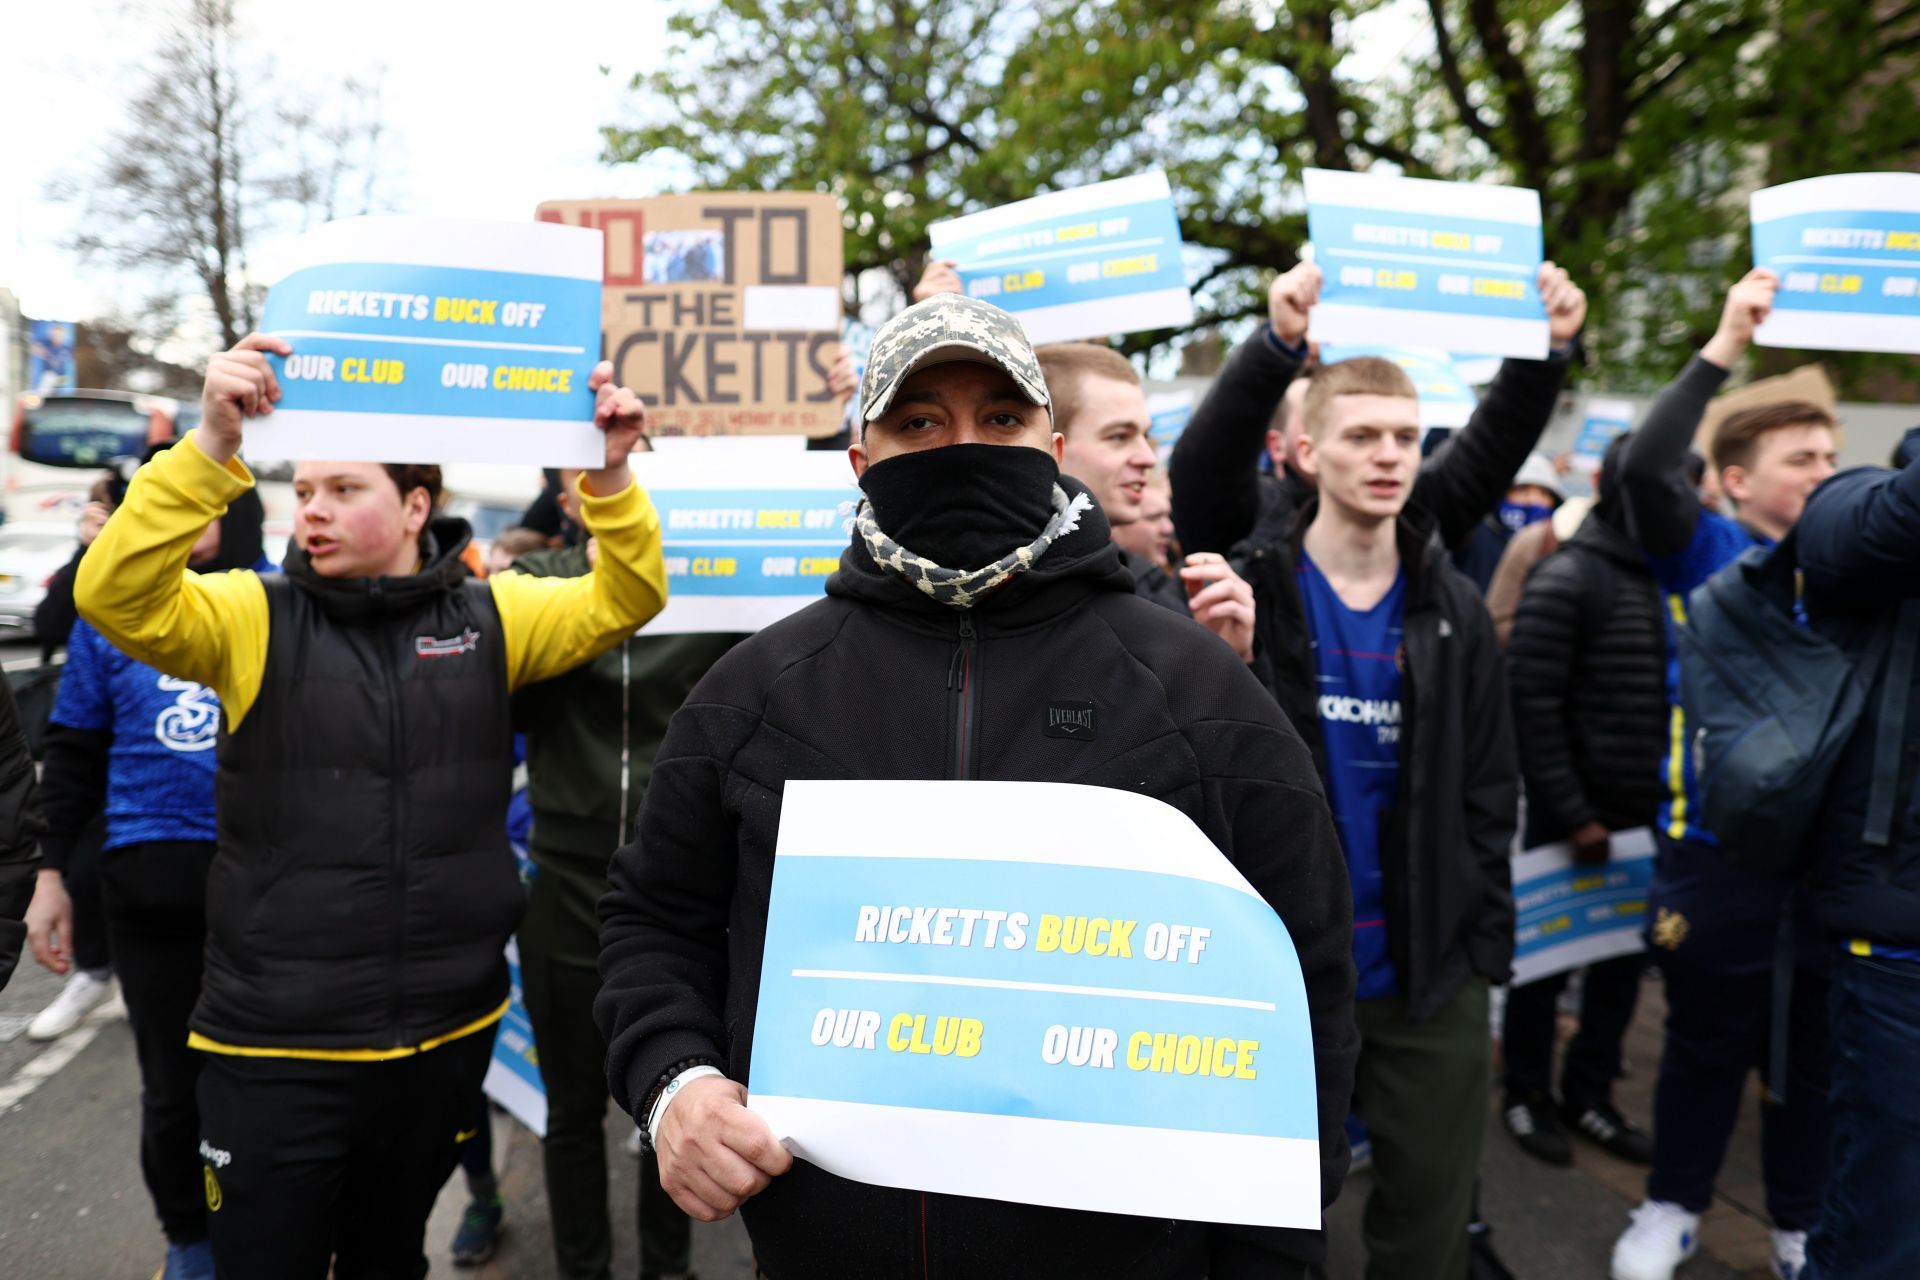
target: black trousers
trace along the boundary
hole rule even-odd
[[[558,1274],[564,1280],[610,1280],[612,1261],[605,1123],[610,1097],[605,1070],[606,1048],[591,1011],[599,990],[597,901],[607,892],[605,859],[583,860],[535,848],[541,870],[532,883],[527,914],[519,933],[522,987],[539,1054],[540,1068],[548,1099],[548,1124],[542,1148]],[[650,1151],[641,1158],[637,1208],[641,1280],[677,1275],[689,1269],[691,1221],[661,1187],[657,1159]]]
[[[1663,954],[1660,959],[1669,1009],[1666,1044],[1654,1099],[1654,1160],[1648,1183],[1648,1198],[1674,1202],[1695,1213],[1707,1209],[1751,1074],[1768,1075],[1773,990],[1771,974],[1718,970]],[[1768,1211],[1778,1230],[1809,1230],[1818,1222],[1830,1164],[1829,1082],[1830,1078],[1829,985],[1828,975],[1803,968],[1796,971],[1789,1015],[1789,1054],[1785,1104],[1763,1102],[1760,1110],[1763,1177]]]
[[[429,1272],[422,1239],[435,1199],[458,1161],[459,1137],[473,1126],[473,1101],[490,1059],[494,1037],[491,1027],[421,1054],[391,1061],[366,1063],[206,1055],[199,1086],[204,1189],[217,1272],[221,1280],[326,1280],[331,1260],[335,1280],[419,1280]]]
[[[76,969],[91,971],[111,968],[110,940],[104,905],[101,880],[105,827],[103,818],[97,818],[84,829],[71,852],[63,881],[72,905],[73,919],[73,958]]]
[[[1646,959],[1642,952],[1597,963],[1586,968],[1579,1030],[1568,1046],[1561,1068],[1560,1096],[1566,1105],[1576,1111],[1611,1102],[1613,1081],[1619,1073],[1622,1042],[1634,1012]],[[1548,1094],[1550,1086],[1558,998],[1571,976],[1562,972],[1510,990],[1504,1014],[1503,1045],[1506,1090],[1516,1094]]]
[[[190,1243],[207,1237],[196,1088],[203,1055],[187,1047],[188,1023],[200,990],[205,939],[204,886],[216,847],[210,842],[168,842],[126,846],[102,854],[99,877],[106,933],[115,957],[141,1075],[140,1165],[164,1232],[174,1243]]]

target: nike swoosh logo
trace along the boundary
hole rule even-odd
[[[478,1135],[480,1129],[476,1128],[471,1130],[457,1131],[455,1138],[456,1144],[461,1144],[470,1140]]]

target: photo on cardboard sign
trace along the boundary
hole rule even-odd
[[[726,279],[724,231],[718,229],[652,231],[645,236],[643,275],[647,283],[719,282]]]

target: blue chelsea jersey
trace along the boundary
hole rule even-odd
[[[68,643],[68,655],[51,719],[62,726],[111,733],[106,809],[108,849],[159,841],[212,841],[216,838],[214,780],[221,707],[213,691],[197,683],[168,676],[119,652],[84,619],[75,622]]]

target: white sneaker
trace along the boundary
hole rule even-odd
[[[1633,1210],[1631,1224],[1616,1243],[1611,1260],[1610,1280],[1671,1280],[1676,1267],[1691,1258],[1696,1251],[1699,1216],[1671,1202],[1647,1201]]]
[[[29,1023],[26,1033],[30,1040],[41,1042],[52,1041],[72,1031],[93,1011],[116,995],[116,984],[110,973],[106,978],[98,978],[83,970],[76,970],[68,980],[59,995]]]
[[[1805,1268],[1806,1263],[1807,1233],[1803,1231],[1786,1231],[1774,1230],[1772,1234],[1773,1254],[1773,1274],[1780,1280],[1798,1280]]]

